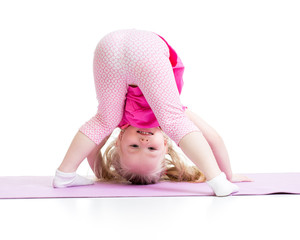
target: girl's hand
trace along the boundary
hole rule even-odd
[[[252,182],[254,181],[246,176],[239,174],[233,174],[231,180],[231,182]]]

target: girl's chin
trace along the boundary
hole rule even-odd
[[[149,132],[153,133],[161,130],[161,128],[159,127],[156,127],[152,128],[136,128],[137,131]]]
[[[128,128],[134,128],[138,130],[150,130],[161,129],[160,125],[159,127],[147,128],[140,128],[129,125]]]

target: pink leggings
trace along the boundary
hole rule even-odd
[[[94,75],[97,98],[99,103],[97,114],[80,128],[80,131],[87,136],[93,141],[98,144],[116,128],[122,119],[128,85],[137,85],[144,95],[158,121],[163,131],[178,145],[180,140],[187,134],[194,131],[200,131],[186,116],[182,107],[171,64],[169,60],[169,50],[165,42],[158,36],[151,32],[132,29],[113,32],[105,36],[97,45],[94,55]]]

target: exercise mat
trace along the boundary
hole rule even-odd
[[[67,188],[52,188],[52,176],[5,176],[0,178],[0,199],[15,199],[38,198],[92,198],[115,197],[164,197],[187,196],[214,196],[213,192],[206,183],[171,182],[160,182],[156,184],[146,185],[135,185],[122,183],[97,182],[93,185]],[[300,194],[300,173],[253,173],[249,174],[243,174],[255,181],[252,182],[242,182],[236,183],[240,188],[239,192],[232,194],[233,196],[248,195],[286,194]]]

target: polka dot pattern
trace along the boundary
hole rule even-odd
[[[132,29],[113,32],[105,36],[97,45],[94,56],[94,76],[97,98],[99,103],[97,114],[80,128],[80,131],[98,144],[116,128],[122,119],[128,85],[134,84],[138,86],[141,90],[157,119],[163,131],[178,145],[179,141],[187,134],[194,131],[200,131],[186,116],[182,107],[171,64],[169,60],[169,50],[165,42],[158,36],[151,32]]]

